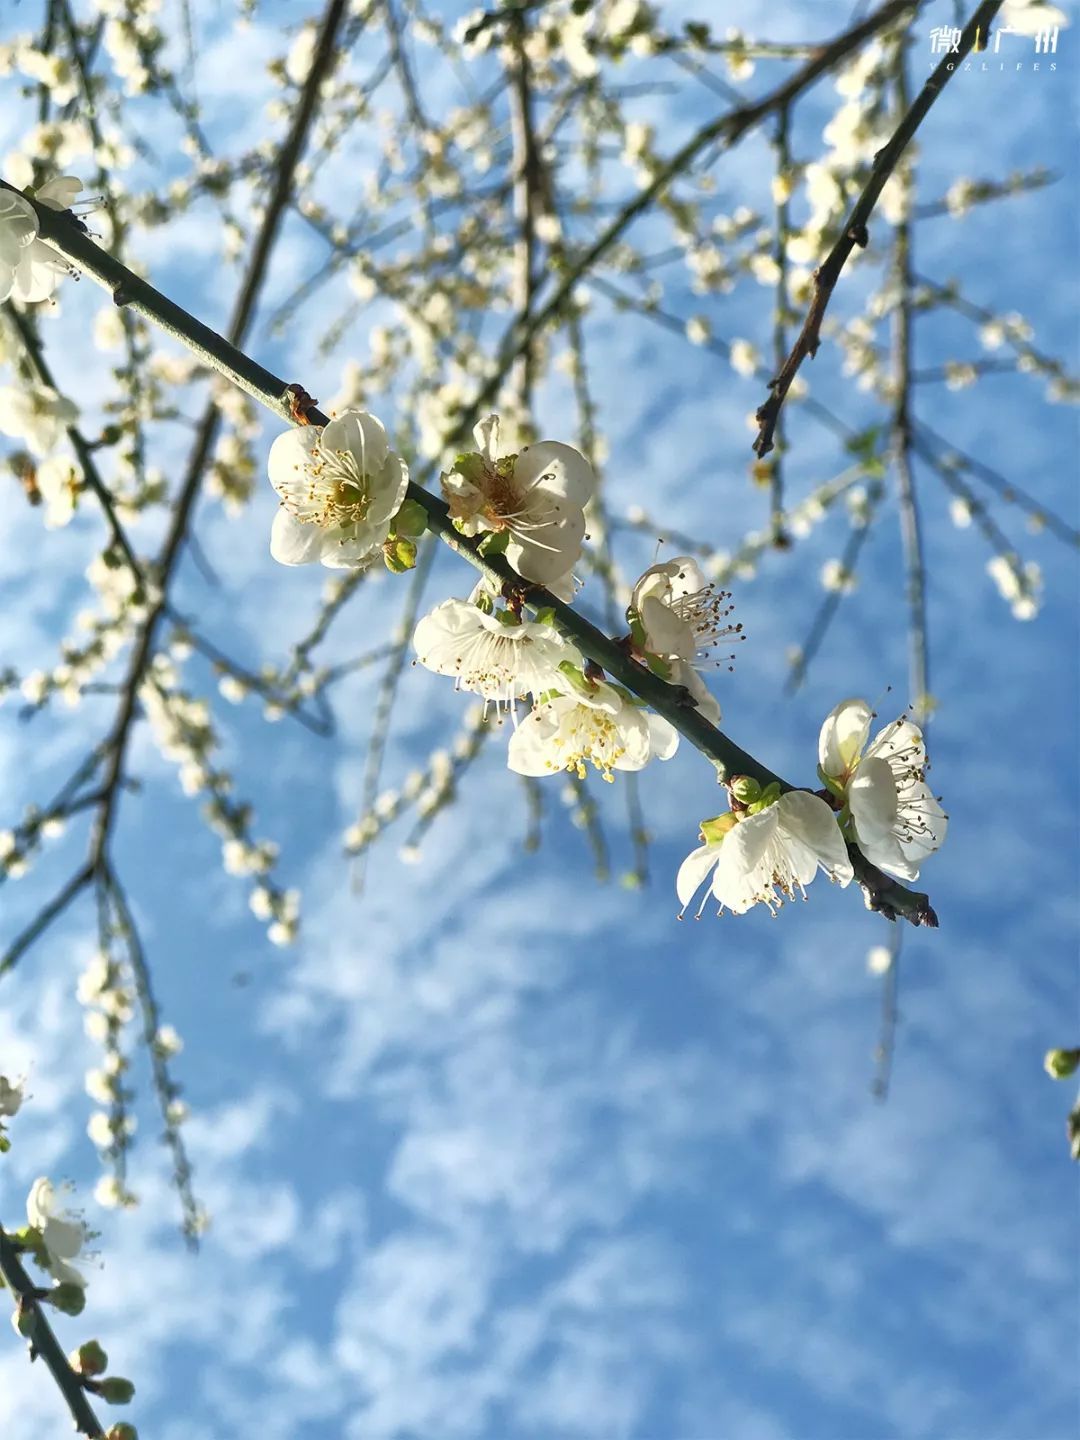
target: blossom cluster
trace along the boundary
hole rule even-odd
[[[818,771],[824,791],[782,790],[778,782],[763,785],[744,775],[729,782],[730,812],[701,822],[702,845],[691,852],[679,870],[676,887],[683,911],[711,874],[710,890],[722,910],[740,914],[761,902],[774,914],[783,899],[801,895],[820,869],[843,887],[856,875],[849,848],[854,846],[871,865],[904,881],[917,880],[922,862],[943,843],[948,819],[926,782],[928,762],[922,731],[904,717],[884,727],[869,741],[873,711],[864,699],[841,701],[825,720],[820,733]]]

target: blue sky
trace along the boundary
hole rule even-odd
[[[272,948],[174,775],[142,733],[133,753],[146,788],[126,801],[116,851],[146,937],[164,1013],[187,1041],[176,1068],[192,1110],[187,1139],[213,1226],[196,1259],[184,1252],[147,1094],[131,1170],[141,1207],[121,1215],[97,1210],[82,1072],[96,1060],[73,988],[94,942],[90,908],[74,909],[1,985],[0,1071],[30,1070],[32,1094],[0,1170],[0,1214],[14,1225],[36,1174],[71,1177],[100,1236],[84,1319],[60,1327],[70,1344],[95,1333],[139,1390],[131,1418],[158,1440],[458,1440],[1035,1440],[1072,1436],[1077,1420],[1075,1179],[1062,1130],[1073,1092],[1042,1074],[1046,1046],[1076,1043],[1078,652],[1075,555],[1004,508],[1000,520],[1045,574],[1045,606],[1035,622],[1017,623],[986,573],[984,541],[948,521],[948,496],[922,469],[930,580],[933,780],[952,818],[947,846],[923,871],[942,928],[904,933],[897,1056],[888,1103],[871,1098],[881,992],[865,961],[886,925],[824,881],[779,914],[677,921],[672,877],[714,803],[710,767],[689,749],[643,775],[652,882],[640,892],[592,882],[589,851],[550,784],[540,851],[524,854],[525,809],[496,739],[411,866],[395,854],[408,826],[373,851],[359,896],[339,846],[358,802],[377,674],[354,675],[337,689],[334,741],[215,701],[230,764],[305,901],[300,943]],[[1045,164],[1061,175],[1052,187],[917,229],[916,267],[934,280],[959,277],[973,302],[1028,317],[1040,347],[1076,366],[1076,27],[1061,33],[1058,70],[959,75],[929,119],[920,146],[921,196],[936,199],[956,179]],[[759,382],[597,299],[588,317],[611,506],[643,505],[666,524],[729,549],[766,517],[746,474]],[[820,720],[846,694],[902,708],[907,698],[902,562],[892,501],[865,549],[860,582],[797,695],[784,695],[787,646],[801,641],[821,594],[818,573],[848,534],[841,512],[734,589],[749,638],[718,687],[728,732],[789,778],[812,783]],[[212,591],[189,565],[180,598],[224,648],[253,664],[276,658],[309,627],[323,577],[275,567],[266,550],[275,499],[266,483],[240,521],[203,502],[197,532],[224,585]],[[1045,403],[1039,379],[1007,374],[962,391],[920,386],[919,417],[1077,524],[1075,411]],[[13,499],[0,516],[0,662],[28,670],[68,630],[101,529],[94,514],[45,535],[37,515]],[[205,39],[199,85],[213,135],[226,148],[259,131],[270,87],[262,71],[301,9],[278,3],[238,37],[223,6],[195,6]],[[13,703],[0,714],[0,765],[9,817],[46,794],[111,714],[106,701],[20,723]],[[224,323],[233,284],[210,211],[134,240],[156,282],[211,323]],[[460,726],[466,703],[439,677],[406,673],[385,778],[393,785]],[[350,349],[321,361],[316,344],[347,298],[341,281],[326,287],[294,332],[252,342],[260,360],[329,397]],[[88,332],[100,295],[84,280],[43,327],[60,376],[93,416],[106,387]],[[31,1440],[64,1424],[56,1393],[11,1337],[0,1349],[0,1434]],[[672,273],[667,308],[708,315],[718,336],[770,343],[769,293],[747,280],[728,296],[698,298]],[[0,890],[4,935],[13,935],[78,861],[85,837],[76,824],[23,881]],[[730,20],[773,38],[831,35],[849,22],[849,5],[768,6],[740,1]],[[380,642],[402,596],[388,576],[369,587],[329,638],[328,664]],[[829,433],[793,413],[788,484],[800,496],[846,462]],[[718,204],[768,207],[768,148],[762,139],[717,163]],[[875,415],[826,344],[808,373],[814,393],[856,427]],[[932,318],[918,329],[919,366],[980,355],[974,326]],[[323,257],[317,240],[291,224],[268,288],[266,311]],[[796,151],[812,159],[837,96],[826,80],[802,114]],[[665,150],[717,102],[694,90],[667,101]],[[620,796],[602,796],[616,875],[632,862]],[[467,591],[472,581],[450,555],[435,565],[429,603]],[[565,439],[565,393],[556,384],[541,397],[542,428]],[[630,538],[619,554],[627,576],[652,559],[653,540]],[[170,130],[150,101],[133,112],[164,153]],[[866,274],[841,282],[836,313],[857,314]],[[161,433],[154,452],[165,469],[182,459],[183,435]],[[911,49],[913,80],[929,65],[928,28],[936,5]],[[191,661],[192,686],[214,692],[209,667]],[[27,124],[10,109],[0,150]],[[348,166],[327,162],[328,188]],[[746,91],[772,83],[761,66]]]

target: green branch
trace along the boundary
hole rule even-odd
[[[48,1321],[45,1316],[40,1298],[42,1291],[33,1282],[20,1261],[18,1249],[0,1226],[0,1275],[15,1299],[18,1314],[31,1317],[28,1337],[31,1359],[41,1358],[50,1372],[70,1411],[76,1431],[97,1440],[103,1440],[105,1433],[89,1404],[82,1380],[72,1367]]]

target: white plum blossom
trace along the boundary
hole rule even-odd
[[[544,441],[525,447],[516,455],[497,457],[499,418],[491,414],[473,429],[479,451],[460,455],[451,469],[440,477],[451,517],[465,535],[486,532],[505,537],[505,556],[509,565],[525,579],[555,589],[564,588],[579,557],[585,533],[584,508],[595,493],[596,477],[586,458],[573,447],[557,441]]]
[[[49,299],[63,275],[71,273],[71,266],[58,251],[39,237],[39,221],[32,205],[24,197],[9,190],[0,192],[0,300],[11,297],[24,304]],[[60,176],[42,185],[35,193],[36,200],[52,209],[61,210],[69,208],[82,185],[75,177]]]
[[[55,449],[67,427],[75,423],[79,413],[75,404],[48,386],[24,383],[17,386],[0,387],[0,432],[23,442],[36,457],[45,458]]]
[[[24,1096],[24,1083],[20,1081],[12,1082],[6,1077],[0,1074],[0,1118],[12,1118],[17,1114],[23,1102]]]
[[[724,637],[740,633],[743,626],[726,623],[731,610],[729,594],[708,581],[696,561],[687,555],[651,566],[643,573],[633,588],[628,614],[636,647],[655,656],[692,663],[709,660],[709,653]]]
[[[835,814],[823,799],[806,791],[789,791],[756,812],[704,822],[702,832],[706,842],[689,854],[677,873],[676,888],[683,912],[712,871],[711,892],[723,910],[739,914],[762,902],[774,914],[785,898],[803,895],[819,869],[843,887],[850,883],[854,873]]]
[[[1062,10],[1044,0],[1005,0],[997,17],[997,26],[1003,30],[1007,28],[1024,35],[1035,35],[1040,32],[1070,25],[1068,15]]]
[[[363,411],[346,411],[322,427],[296,427],[277,437],[269,451],[268,475],[282,502],[272,528],[270,553],[282,564],[296,565],[318,561],[331,568],[364,568],[377,558],[405,496],[409,478],[406,464],[389,447],[385,429],[377,418]]]
[[[581,665],[576,651],[548,624],[536,621],[517,621],[510,611],[487,613],[476,605],[457,599],[446,600],[418,622],[412,639],[419,663],[436,673],[455,677],[456,688],[477,693],[499,710],[514,712],[515,702],[526,695],[539,696],[558,685],[562,678],[557,667],[566,659]]]
[[[29,249],[38,237],[38,220],[32,206],[22,196],[3,188],[0,192],[0,301],[7,300],[29,275]]]
[[[77,1257],[88,1237],[85,1221],[70,1212],[57,1208],[55,1187],[47,1177],[40,1177],[34,1182],[27,1200],[27,1214],[29,1225],[40,1232],[47,1257],[47,1269],[57,1282],[85,1286],[85,1278],[69,1262]]]
[[[44,523],[47,528],[59,528],[68,524],[75,512],[80,484],[80,479],[73,460],[67,455],[59,454],[43,460],[36,469],[36,483],[44,505]]]
[[[731,612],[730,594],[709,583],[695,560],[685,555],[649,567],[635,584],[627,612],[634,647],[644,658],[652,657],[653,666],[671,683],[688,688],[697,706],[711,723],[719,723],[721,709],[694,668],[716,663],[710,652],[724,637],[741,635],[742,625],[726,623]]]
[[[535,705],[510,738],[508,767],[519,774],[538,777],[569,770],[584,779],[587,761],[597,769],[605,780],[613,780],[612,770],[640,771],[651,758],[669,759],[678,747],[678,734],[668,722],[636,705],[620,688],[600,680],[572,682],[569,693],[554,694]]]
[[[844,801],[850,817],[852,837],[866,858],[879,868],[908,882],[918,879],[920,864],[944,842],[948,819],[925,781],[928,762],[921,729],[904,718],[887,725],[867,744],[873,712],[865,700],[849,698],[835,707],[823,724],[819,739],[819,773],[830,790]]]

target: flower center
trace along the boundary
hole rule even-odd
[[[370,480],[355,456],[348,450],[326,451],[320,447],[316,449],[296,479],[282,493],[283,504],[299,522],[316,524],[325,527],[347,527],[363,522],[370,508],[372,499]]]

